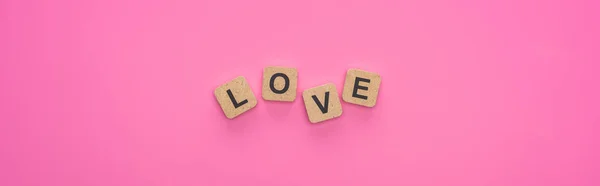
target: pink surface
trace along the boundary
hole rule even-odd
[[[0,186],[38,185],[54,186],[97,185],[227,185],[307,185],[426,185],[479,186],[483,185],[600,186],[600,146],[599,142],[600,108],[600,25],[599,0],[514,0],[478,1],[474,0],[304,1],[132,1],[32,1],[2,0],[0,8]],[[335,83],[341,92],[346,69],[354,67],[381,73],[382,85],[378,105],[371,109],[343,103],[344,114],[339,118],[317,125],[309,125],[301,98],[292,103],[265,102],[260,96],[257,107],[234,120],[225,119],[212,93],[215,87],[241,74],[248,79],[256,95],[260,95],[261,71],[266,65],[286,65],[299,69],[299,91],[329,82]]]

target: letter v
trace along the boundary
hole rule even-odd
[[[329,92],[325,92],[324,104],[321,104],[321,103],[318,99],[316,95],[313,95],[311,96],[312,98],[315,102],[323,114],[327,113],[328,111],[329,94]]]

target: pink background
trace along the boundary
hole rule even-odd
[[[262,185],[328,186],[335,185],[436,185],[469,186],[494,185],[585,186],[600,185],[600,87],[600,3],[596,0],[426,0],[280,1],[111,0],[85,1],[51,1],[1,0],[0,9],[0,186],[38,185],[59,186],[92,185],[157,185]],[[340,92],[347,68],[355,67],[381,73],[382,85],[378,104],[371,109],[343,103],[344,113],[340,118],[316,125],[309,125],[301,97],[292,103],[265,102],[260,96],[257,107],[234,120],[225,118],[212,93],[215,87],[239,75],[245,76],[259,97],[262,68],[268,65],[296,66],[299,71],[299,91],[329,82],[335,83]]]

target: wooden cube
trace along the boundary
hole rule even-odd
[[[232,119],[249,110],[253,108],[257,105],[257,100],[249,85],[244,77],[240,76],[216,88],[214,92],[215,96],[223,111],[227,118]]]
[[[272,66],[264,68],[263,73],[262,95],[263,99],[267,100],[278,101],[284,101],[291,102],[295,100],[296,96],[297,89],[298,73],[296,69],[294,68],[276,67]]]
[[[346,102],[364,106],[368,107],[372,107],[376,105],[381,79],[380,75],[372,72],[369,72],[357,69],[349,69],[347,72],[342,95],[344,101]]]
[[[342,112],[342,108],[338,94],[335,85],[331,83],[327,84],[308,89],[303,91],[303,98],[310,123],[316,123],[335,118],[341,116]]]

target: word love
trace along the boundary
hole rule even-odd
[[[328,83],[323,85],[307,89],[303,91],[302,96],[310,123],[316,123],[342,116],[342,108],[336,87],[333,83]],[[249,85],[244,77],[240,76],[216,88],[214,94],[224,113],[227,118],[232,119],[253,108],[257,105],[257,100]],[[346,75],[342,97],[345,102],[369,107],[373,107],[376,103],[381,81],[381,77],[378,74],[357,69],[349,69]],[[296,68],[274,67],[266,67],[263,72],[262,94],[263,100],[276,101],[293,102],[296,98],[298,75]]]

